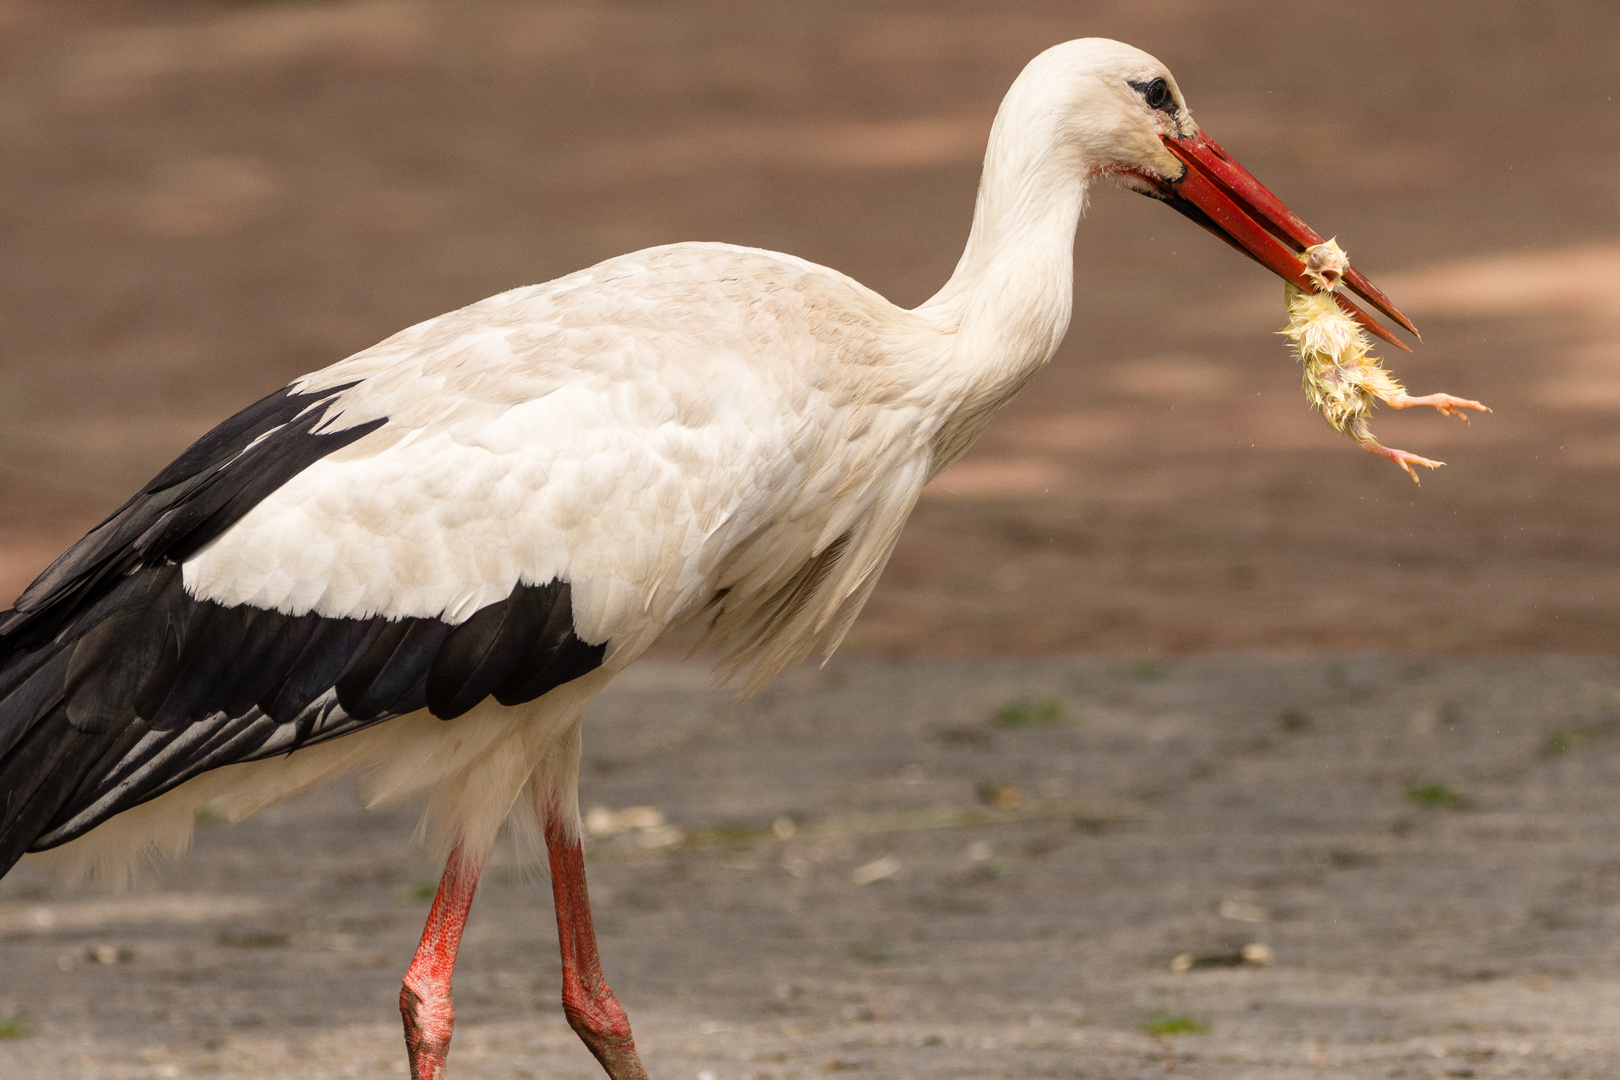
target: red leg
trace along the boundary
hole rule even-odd
[[[562,1005],[570,1025],[613,1080],[649,1080],[635,1047],[627,1015],[603,978],[589,905],[581,840],[569,837],[561,822],[562,813],[555,801],[547,809],[545,830],[558,926],[563,973]]]
[[[454,1019],[451,991],[451,978],[459,942],[483,865],[464,860],[459,847],[450,854],[417,951],[404,979],[400,1002],[412,1080],[442,1080]]]

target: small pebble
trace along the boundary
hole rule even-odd
[[[858,886],[863,886],[892,877],[900,870],[900,862],[892,856],[885,856],[855,868],[850,875],[851,881]]]

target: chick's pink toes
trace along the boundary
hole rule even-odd
[[[1402,450],[1385,447],[1370,439],[1358,444],[1368,453],[1385,457],[1400,466],[1419,486],[1422,482],[1412,466],[1419,465],[1432,469],[1443,466],[1444,462],[1435,461]]]
[[[1446,416],[1462,419],[1466,422],[1468,418],[1461,410],[1469,409],[1487,413],[1493,411],[1478,401],[1460,398],[1446,393],[1437,393],[1421,396],[1413,396],[1402,393],[1386,399],[1391,408],[1400,409],[1418,406],[1426,406],[1433,407]]]

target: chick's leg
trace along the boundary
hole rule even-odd
[[[1446,416],[1460,418],[1466,422],[1468,418],[1461,410],[1466,409],[1489,413],[1493,411],[1477,401],[1457,397],[1443,392],[1420,396],[1412,396],[1402,392],[1380,396],[1391,408],[1400,409],[1422,406],[1433,407]]]

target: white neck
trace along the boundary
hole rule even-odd
[[[1004,387],[1008,397],[1052,357],[1067,330],[1072,308],[1074,235],[1086,200],[1087,167],[1057,134],[1051,112],[1015,90],[999,110],[990,138],[970,235],[956,270],[941,290],[916,310],[956,334],[956,360],[978,376],[973,380],[991,393]]]

